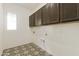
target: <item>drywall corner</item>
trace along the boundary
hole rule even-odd
[[[2,39],[3,27],[3,5],[4,4],[0,3],[0,56],[2,53]]]

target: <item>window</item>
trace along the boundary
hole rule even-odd
[[[16,30],[16,14],[12,13],[7,13],[7,30]]]

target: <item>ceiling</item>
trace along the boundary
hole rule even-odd
[[[34,10],[35,9],[42,4],[44,3],[18,3],[18,5],[22,6],[30,10]]]

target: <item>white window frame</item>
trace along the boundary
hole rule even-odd
[[[8,12],[7,15],[7,30],[16,30],[17,28],[17,17],[15,13]]]

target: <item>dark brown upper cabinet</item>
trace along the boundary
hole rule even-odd
[[[77,3],[77,17],[79,21],[79,3]]]
[[[67,22],[77,20],[79,19],[78,16],[77,12],[78,14],[78,8],[77,10],[78,7],[76,3],[60,3],[60,22]]]
[[[36,26],[35,25],[35,14],[31,14],[33,15],[29,16],[29,23],[30,27]]]
[[[59,22],[59,4],[57,3],[50,3],[46,4],[46,5],[42,7],[42,24],[44,25],[57,23]]]
[[[46,25],[58,23],[68,22],[73,21],[79,20],[79,3],[49,3],[45,5],[34,13],[29,17],[29,24],[31,27],[34,26]]]
[[[39,9],[39,10],[35,12],[35,26],[40,26],[42,21],[40,20],[42,20],[41,15],[41,9]]]

